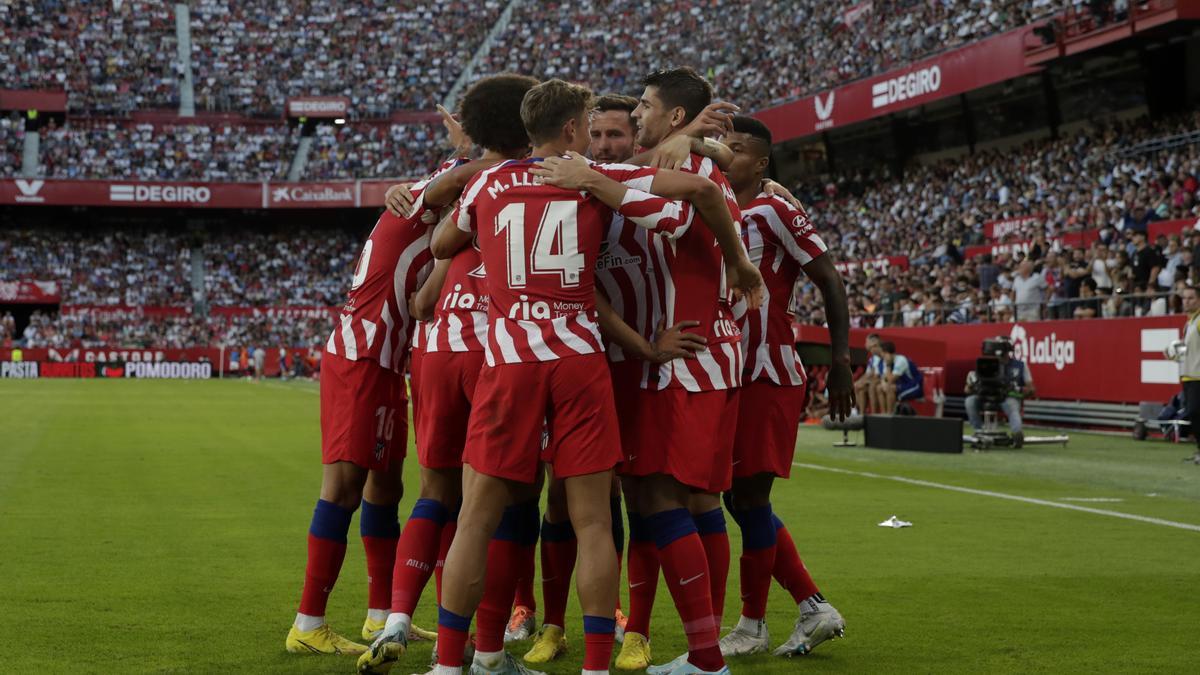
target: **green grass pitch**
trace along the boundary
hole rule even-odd
[[[282,648],[302,586],[306,530],[319,485],[318,397],[313,383],[0,380],[0,636],[0,672],[352,673],[353,658],[292,656]],[[733,671],[832,673],[1135,672],[1200,673],[1200,467],[1179,461],[1192,447],[1077,433],[1069,446],[943,455],[832,448],[833,433],[803,428],[795,461],[808,465],[777,486],[774,499],[822,590],[847,618],[847,636],[801,659],[781,660],[766,656],[731,662]],[[347,559],[328,614],[335,629],[356,636],[365,611],[365,566],[354,526]],[[661,587],[652,632],[657,662],[681,653],[685,643],[666,589]],[[797,610],[778,586],[772,592],[768,620],[774,645],[786,639]],[[549,671],[579,672],[582,644],[577,606],[568,615],[571,652]],[[394,673],[425,672],[430,643],[416,643]],[[733,564],[725,626],[736,622],[738,534],[732,524]],[[417,473],[410,457],[402,521],[412,504]],[[415,620],[427,628],[435,625],[431,591]],[[899,531],[876,526],[893,513],[915,525]],[[1190,525],[1193,529],[1113,516],[1109,511]],[[1090,512],[1013,499],[1005,495],[1100,510]]]

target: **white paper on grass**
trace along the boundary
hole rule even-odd
[[[900,520],[895,514],[888,519],[878,524],[878,526],[899,529],[897,528],[912,527],[912,522]]]

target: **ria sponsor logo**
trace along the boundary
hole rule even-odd
[[[1060,340],[1054,332],[1042,338],[1030,337],[1025,327],[1015,323],[1009,335],[1014,345],[1013,358],[1024,361],[1030,365],[1041,364],[1054,365],[1055,369],[1061,371],[1068,365],[1074,364],[1076,360],[1076,346],[1074,340]]]
[[[210,188],[204,186],[145,184],[112,184],[110,188],[110,202],[156,203],[179,203],[202,204],[208,203],[212,197]]]
[[[942,74],[939,66],[935,65],[922,69],[872,84],[872,108],[878,108],[938,91],[942,82]]]

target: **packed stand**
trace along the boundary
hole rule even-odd
[[[1153,123],[1143,120],[1109,124],[1090,132],[911,169],[903,179],[891,181],[859,175],[798,189],[840,260],[859,261],[888,256],[907,256],[911,268],[892,267],[885,274],[858,267],[847,275],[854,325],[869,326],[1123,316],[1166,313],[1177,308],[1171,291],[1194,274],[1200,234],[1189,228],[1182,235],[1145,241],[1151,222],[1200,219],[1200,148],[1194,142],[1151,152],[1131,153],[1127,150],[1149,140],[1189,133],[1200,127],[1200,117],[1194,113]],[[1022,216],[1034,216],[1033,224],[1001,241],[1013,250],[990,257],[965,258],[965,247],[985,243],[984,223]],[[821,323],[825,319],[810,288],[802,289],[796,306],[802,319]],[[1064,244],[1063,235],[1073,235],[1076,245]]]
[[[305,348],[323,344],[333,326],[333,314],[321,311],[300,313],[268,312],[257,314],[196,316],[147,313],[140,310],[83,309],[54,314],[34,310],[25,328],[18,333],[11,312],[0,317],[0,344],[28,348],[93,348],[162,349],[254,345]]]
[[[222,124],[181,124],[177,125],[127,124],[110,121],[98,121],[90,123],[77,122],[61,127],[52,124],[41,130],[41,175],[56,178],[107,178],[149,180],[187,180],[254,181],[281,179],[286,176],[289,163],[298,142],[286,124],[245,126]]]
[[[415,177],[424,175],[433,170],[448,151],[443,149],[439,142],[444,135],[439,127],[428,123],[409,124],[334,126],[318,125],[303,177],[312,180],[318,180],[385,177]]]
[[[10,88],[67,90],[69,110],[123,115],[131,110],[178,107],[183,66],[177,59],[174,11],[172,3],[131,0],[18,0],[0,3],[0,82]]]
[[[281,306],[326,307],[340,305],[345,299],[346,288],[362,245],[360,238],[344,231],[291,230],[284,233],[249,232],[213,235],[204,242],[205,286],[208,303],[212,306]]]
[[[322,95],[349,97],[355,115],[382,118],[395,109],[431,110],[441,102],[507,3],[499,1],[422,3],[411,0],[343,3],[205,0],[191,2],[192,58],[197,108],[268,114],[281,112],[289,96]]]
[[[1065,0],[878,0],[874,2],[800,3],[786,0],[717,2],[622,0],[614,2],[523,2],[516,7],[510,24],[474,73],[479,77],[505,71],[582,81],[603,92],[635,93],[642,77],[655,69],[688,64],[714,79],[718,96],[751,111],[832,87],[841,83],[903,65],[927,55],[1026,24],[1070,4]]]
[[[87,230],[73,231],[68,234],[47,230],[4,230],[0,239],[0,281],[38,280],[59,282],[63,303],[72,305],[179,306],[189,306],[192,302],[190,271],[190,250],[185,238],[160,232],[117,231],[97,232]]]
[[[23,163],[25,124],[21,116],[15,112],[9,115],[0,115],[0,177],[11,177],[20,174]]]

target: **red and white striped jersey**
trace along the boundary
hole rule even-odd
[[[487,364],[546,361],[603,351],[594,302],[595,269],[606,225],[612,219],[612,211],[589,194],[540,184],[529,170],[539,158],[506,161],[478,174],[467,187],[454,218],[460,230],[475,233],[487,274],[489,302],[489,329],[485,351]],[[597,164],[596,170],[630,186],[620,211],[636,224],[672,232],[684,229],[684,205],[633,189],[653,182],[654,169]]]
[[[476,241],[460,250],[451,261],[442,288],[426,348],[427,352],[447,351],[452,352],[473,352],[484,351],[488,333],[488,312],[489,300],[485,269]]]
[[[799,386],[805,382],[805,372],[794,345],[792,305],[793,295],[803,266],[825,253],[827,249],[805,211],[794,207],[782,198],[760,193],[742,212],[742,235],[751,261],[759,268],[764,280],[764,298],[760,308],[745,315],[743,325],[743,344],[747,360],[744,373],[751,381],[766,379],[778,385]]]
[[[444,163],[432,175],[410,187],[415,199],[415,212],[407,217],[397,217],[386,211],[380,217],[367,240],[360,256],[346,301],[339,313],[339,319],[327,342],[326,351],[352,361],[373,359],[382,367],[398,372],[403,372],[414,323],[409,314],[407,302],[410,295],[417,291],[432,269],[433,257],[429,247],[432,226],[436,224],[438,213],[424,206],[423,191],[435,177],[466,160],[451,160]]]
[[[419,321],[414,321],[414,325],[410,347],[414,351],[424,351],[428,341],[428,337],[432,327],[432,322],[428,321]]]
[[[682,388],[694,392],[726,389],[741,386],[743,355],[740,348],[741,333],[732,311],[732,294],[727,287],[723,255],[715,237],[708,228],[694,224],[674,240],[657,234],[651,238],[654,291],[654,322],[663,321],[668,327],[682,321],[698,321],[700,326],[688,330],[707,338],[708,348],[696,354],[696,359],[677,359],[660,365],[656,380],[648,383],[650,389]],[[735,222],[741,218],[735,196],[726,178],[712,160],[693,154],[680,169],[711,179],[721,188]]]
[[[619,317],[647,340],[653,340],[654,329],[651,296],[652,291],[649,276],[651,254],[648,230],[628,221],[620,215],[615,215],[606,231],[596,269],[596,283]],[[626,360],[626,355],[620,347],[614,343],[608,346],[608,356],[611,361],[617,362]]]

